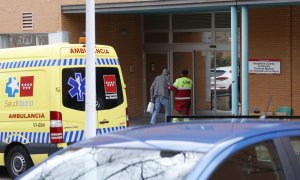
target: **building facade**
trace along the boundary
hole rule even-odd
[[[275,111],[278,106],[292,106],[293,115],[300,115],[300,82],[299,66],[300,50],[300,9],[297,1],[269,1],[265,0],[259,1],[243,1],[213,0],[209,2],[201,0],[197,1],[180,1],[172,0],[168,1],[96,0],[96,43],[114,46],[118,54],[126,83],[130,117],[144,116],[146,105],[149,100],[149,88],[154,77],[161,73],[162,68],[167,67],[171,72],[170,77],[172,82],[179,76],[182,69],[189,69],[189,75],[194,81],[192,112],[196,115],[202,110],[211,109],[215,106],[221,109],[230,109],[230,107],[221,107],[221,98],[215,98],[211,89],[211,70],[215,66],[231,66],[231,20],[230,7],[237,6],[240,13],[240,6],[247,6],[249,11],[248,19],[249,55],[249,61],[275,62],[275,66],[281,71],[274,73],[263,73],[257,72],[248,74],[249,86],[249,113],[255,107],[264,112],[269,100],[271,99],[269,111]],[[5,48],[21,46],[50,44],[60,42],[78,43],[78,39],[85,31],[85,0],[34,0],[23,2],[21,7],[18,0],[10,0],[0,4],[0,14],[2,18],[0,22],[0,48]],[[242,39],[239,38],[238,44],[240,53]],[[241,31],[241,18],[237,29]],[[212,103],[216,100],[216,106]]]

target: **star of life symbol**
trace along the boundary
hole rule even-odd
[[[16,81],[16,77],[9,77],[9,79],[7,83],[6,82],[6,87],[5,91],[8,95],[8,97],[15,97],[15,94],[19,92],[19,82]]]
[[[71,97],[73,98],[75,96],[77,97],[77,101],[84,101],[85,89],[85,79],[86,78],[82,79],[82,74],[80,73],[75,73],[75,79],[74,79],[71,77],[69,78],[68,83],[72,88],[68,91]]]

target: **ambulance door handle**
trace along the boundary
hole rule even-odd
[[[109,123],[110,122],[105,119],[103,120],[98,123],[103,124]]]

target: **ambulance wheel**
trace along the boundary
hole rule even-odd
[[[8,171],[12,178],[16,178],[26,170],[33,166],[33,163],[29,154],[22,146],[18,145],[13,147],[9,150],[9,151],[7,155],[6,162],[6,166]]]

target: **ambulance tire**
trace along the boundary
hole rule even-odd
[[[34,165],[30,156],[26,149],[19,145],[16,145],[10,149],[7,155],[6,162],[6,164],[7,170],[12,178],[16,178],[17,177],[25,171]]]

